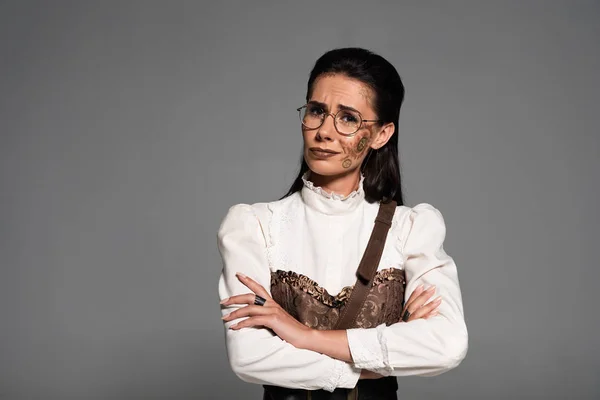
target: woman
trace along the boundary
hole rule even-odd
[[[220,227],[218,235],[219,247],[224,265],[219,284],[228,355],[232,369],[242,380],[264,385],[264,399],[350,398],[367,399],[396,399],[396,376],[439,374],[457,366],[466,355],[468,340],[456,267],[444,250],[445,227],[441,212],[425,202],[411,208],[403,205],[398,155],[398,121],[404,94],[403,84],[395,68],[381,56],[360,48],[344,48],[328,52],[318,59],[309,78],[305,105],[299,108],[304,143],[303,160],[299,174],[286,196],[278,201],[231,207]],[[367,298],[351,329],[333,329],[350,296],[357,277],[357,269],[375,222],[380,204],[396,203],[381,257]]]

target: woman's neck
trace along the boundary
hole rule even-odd
[[[342,196],[346,196],[358,189],[360,181],[360,173],[359,168],[346,174],[330,176],[319,175],[311,171],[308,178],[316,186],[320,187],[327,192],[337,194]]]

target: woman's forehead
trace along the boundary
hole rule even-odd
[[[371,96],[371,90],[367,85],[360,81],[340,74],[329,74],[318,77],[314,82],[310,99],[308,99],[331,105],[343,104],[360,110],[364,110],[370,108]]]

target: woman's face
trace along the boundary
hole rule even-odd
[[[345,136],[336,131],[333,117],[327,116],[321,126],[316,129],[310,129],[302,125],[302,129],[304,141],[304,157],[311,171],[319,175],[326,176],[344,175],[357,170],[371,147],[376,148],[382,147],[381,140],[376,140],[380,132],[380,128],[373,122],[364,122],[358,131],[353,136]],[[327,113],[335,114],[341,109],[346,109],[350,108],[358,111],[364,120],[374,120],[378,119],[371,105],[372,97],[372,91],[369,87],[358,80],[339,74],[329,74],[318,77],[313,84],[313,91],[308,103]],[[329,153],[318,150],[328,150]]]

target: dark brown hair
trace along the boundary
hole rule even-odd
[[[404,205],[403,198],[398,150],[398,128],[400,109],[404,99],[405,89],[401,79],[394,66],[381,56],[363,48],[342,48],[329,51],[321,56],[316,62],[310,74],[307,87],[306,101],[310,100],[314,83],[318,77],[323,74],[338,73],[360,81],[369,86],[374,94],[373,107],[379,121],[378,126],[393,122],[395,130],[388,142],[382,147],[376,150],[372,149],[363,162],[361,170],[365,178],[363,184],[366,200],[370,202],[395,200],[400,205]],[[302,176],[309,168],[303,156],[299,173],[284,198],[300,190],[303,186]]]

